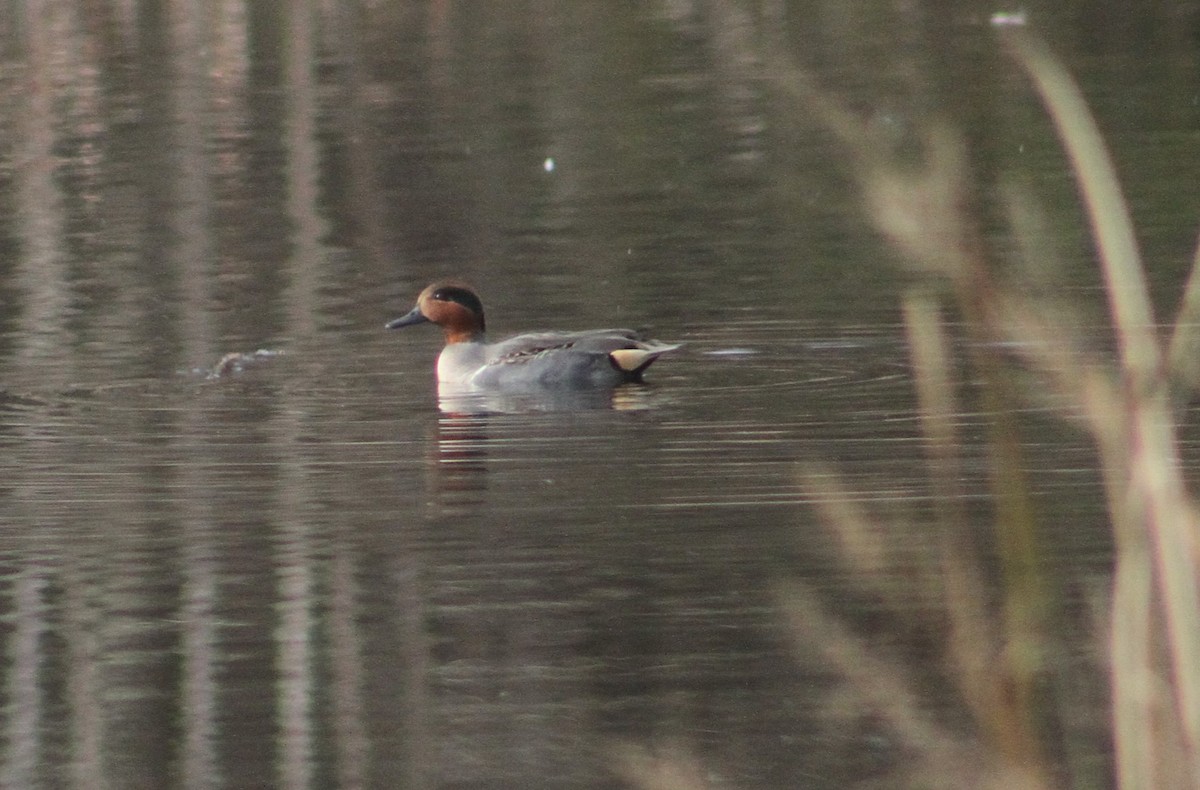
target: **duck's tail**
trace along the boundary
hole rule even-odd
[[[640,381],[644,372],[657,358],[663,354],[680,348],[680,344],[667,344],[654,341],[644,341],[634,347],[618,349],[609,352],[609,359],[614,368],[626,375],[630,381]]]

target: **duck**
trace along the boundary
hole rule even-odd
[[[613,389],[623,384],[643,382],[643,374],[660,356],[681,346],[647,339],[634,330],[613,329],[567,332],[540,332],[521,334],[492,344],[486,340],[483,302],[474,288],[461,280],[445,280],[432,283],[421,292],[411,312],[384,324],[389,330],[427,323],[435,324],[443,329],[445,345],[437,360],[436,375],[440,390],[584,390]]]

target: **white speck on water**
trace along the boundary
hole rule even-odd
[[[546,157],[543,163],[543,170],[548,173],[553,172],[556,166],[555,160],[551,157]]]
[[[852,339],[834,339],[830,340],[817,340],[806,342],[805,347],[814,350],[835,350],[863,348],[866,344],[864,342]]]
[[[995,27],[1004,27],[1008,26],[1017,27],[1025,26],[1027,19],[1026,11],[1022,9],[1012,12],[997,12],[992,15],[990,21],[991,25]]]
[[[748,356],[758,354],[759,350],[741,347],[733,347],[703,352],[707,355],[712,356]]]

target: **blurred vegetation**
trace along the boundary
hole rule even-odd
[[[932,110],[900,138],[847,105],[791,56],[784,41],[769,49],[769,68],[789,111],[814,120],[841,145],[869,219],[898,252],[915,284],[902,301],[934,505],[928,525],[939,553],[912,561],[910,524],[891,526],[860,506],[833,469],[809,466],[801,481],[837,541],[840,561],[901,630],[939,634],[941,671],[949,678],[973,726],[960,729],[931,718],[921,702],[921,673],[876,650],[802,583],[783,583],[778,596],[800,655],[817,655],[845,679],[852,709],[871,712],[907,761],[888,781],[914,787],[1066,787],[1179,788],[1200,786],[1200,569],[1197,506],[1181,475],[1177,415],[1200,381],[1200,247],[1177,315],[1160,337],[1131,215],[1107,147],[1077,84],[1046,43],[1028,28],[1023,13],[992,17],[998,44],[1040,98],[1071,164],[1103,284],[1115,350],[1112,354],[1080,331],[1069,307],[1030,284],[1029,273],[1047,269],[1044,240],[1037,238],[1037,203],[1020,189],[1006,191],[1004,207],[1020,252],[1028,257],[1015,272],[1004,272],[989,244],[974,183],[969,143],[947,113]],[[1110,591],[1095,607],[1096,652],[1067,642],[1062,597],[1040,556],[1038,519],[1016,415],[1023,404],[1044,402],[1048,392],[1065,419],[1089,432],[1096,447],[1115,547]],[[981,580],[987,575],[962,486],[964,445],[956,427],[961,390],[947,311],[954,313],[976,398],[987,417],[986,443],[993,519],[990,534],[1003,579],[1001,600],[993,600]],[[1079,671],[1109,677],[1113,765],[1099,763],[1075,693]],[[645,788],[708,787],[692,757],[625,753],[622,770]],[[741,12],[732,4],[719,4],[734,18]]]
[[[823,281],[845,276],[834,256],[814,255],[804,268],[785,256],[746,262],[736,234],[807,233],[795,216],[848,215],[851,198],[904,265],[881,279],[914,284],[902,304],[934,498],[928,523],[937,554],[914,553],[901,531],[859,506],[834,468],[807,467],[801,479],[840,547],[840,559],[900,630],[932,637],[971,727],[950,726],[924,712],[918,672],[883,656],[803,585],[783,584],[778,595],[798,652],[815,653],[847,680],[846,718],[869,709],[906,759],[903,780],[913,786],[1186,787],[1200,783],[1200,626],[1196,507],[1181,476],[1176,417],[1200,380],[1200,276],[1194,266],[1176,318],[1162,331],[1154,317],[1174,296],[1150,293],[1131,217],[1151,203],[1158,218],[1187,210],[1187,202],[1143,177],[1126,206],[1110,157],[1072,78],[1041,42],[1018,26],[938,41],[918,20],[939,16],[973,31],[987,22],[979,3],[856,4],[772,1],[745,3],[576,4],[558,15],[525,3],[467,4],[15,3],[0,18],[0,198],[8,210],[0,223],[1,322],[25,321],[32,357],[71,345],[41,328],[66,326],[86,357],[90,336],[114,333],[109,316],[128,316],[129,341],[162,373],[213,355],[227,337],[304,335],[322,297],[362,304],[360,325],[377,326],[378,305],[360,297],[396,280],[396,260],[455,265],[496,255],[506,228],[541,227],[542,236],[507,242],[520,270],[513,288],[559,293],[563,259],[583,258],[591,268],[578,302],[609,309],[599,294],[637,265],[646,302],[657,299],[663,276],[690,297],[716,290],[759,307],[763,290],[731,286],[768,282],[799,313],[829,298]],[[1017,411],[1047,397],[1095,440],[1116,549],[1111,587],[1095,604],[1096,650],[1064,641],[1061,592],[1045,568]],[[980,132],[1005,119],[969,117],[1005,103],[991,55],[962,56],[969,47],[1008,51],[1013,76],[1021,69],[1044,104],[1075,170],[1084,210],[1035,197],[1070,185],[1005,181],[997,137]],[[1054,246],[1044,237],[1084,221],[1061,244],[1095,244],[1116,348],[1080,334],[1074,312],[1047,283]],[[1174,55],[1196,50],[1185,1],[1140,14],[1097,2],[1058,12],[1088,20],[1071,44],[1080,59],[1102,50],[1102,40],[1155,24]],[[1194,154],[1195,80],[1186,57],[1146,58],[1153,80],[1133,69],[1113,93],[1149,84],[1179,91],[1153,103],[1179,151]],[[986,547],[968,527],[959,416],[964,390],[986,416],[992,526]],[[614,758],[623,777],[647,787],[704,787],[703,758],[683,746],[620,749]],[[648,87],[629,78],[635,61],[700,56],[723,116],[693,125],[695,86],[665,80]],[[550,196],[539,168],[514,160],[507,135],[543,136],[550,155],[600,162],[585,185],[561,176],[562,194]],[[1079,671],[1109,678],[1113,764],[1098,764],[1075,681]],[[759,177],[778,193],[714,217],[700,194]],[[1179,269],[1164,222],[1140,230],[1158,270]],[[751,166],[762,134],[749,118],[792,147],[796,159]],[[706,45],[681,54],[656,44],[665,33],[646,19],[664,18]],[[669,246],[635,211],[640,200],[675,221]],[[798,150],[814,129],[838,142],[845,156],[827,163],[823,147]],[[154,354],[176,331],[193,344],[163,362]],[[685,252],[692,278],[653,265],[663,259]],[[1005,581],[998,601],[986,583],[993,552]],[[847,172],[845,193],[831,194],[822,168]],[[1002,93],[990,104],[960,99],[971,87]],[[588,128],[586,141],[551,134],[569,122]],[[995,250],[997,227],[1016,240],[1008,257]],[[571,194],[606,195],[600,206],[571,204]],[[498,36],[513,42],[498,61],[486,43]],[[865,300],[880,292],[854,283],[840,291]],[[298,199],[288,205],[272,182],[286,178]],[[814,249],[822,240],[807,236],[777,249]],[[1135,122],[1107,100],[1118,130]],[[553,75],[552,80],[506,80],[511,73]],[[726,232],[716,250],[709,233],[718,219]],[[551,256],[529,253],[535,243],[558,245]],[[621,243],[593,243],[631,225]],[[321,244],[356,255],[318,255]],[[293,294],[275,281],[286,268]],[[590,29],[608,33],[580,47]],[[1195,169],[1194,155],[1171,164]],[[319,113],[317,95],[335,98]],[[312,251],[295,255],[296,237]]]

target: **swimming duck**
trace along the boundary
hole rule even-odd
[[[437,377],[440,388],[495,389],[540,389],[544,388],[595,389],[612,388],[624,383],[641,381],[643,373],[660,355],[680,347],[645,339],[632,330],[610,329],[575,332],[542,332],[519,335],[496,343],[486,343],[484,310],[478,294],[466,283],[451,280],[433,283],[422,291],[415,306],[409,313],[386,324],[386,328],[393,329],[429,322],[442,327],[446,344],[437,360]]]

